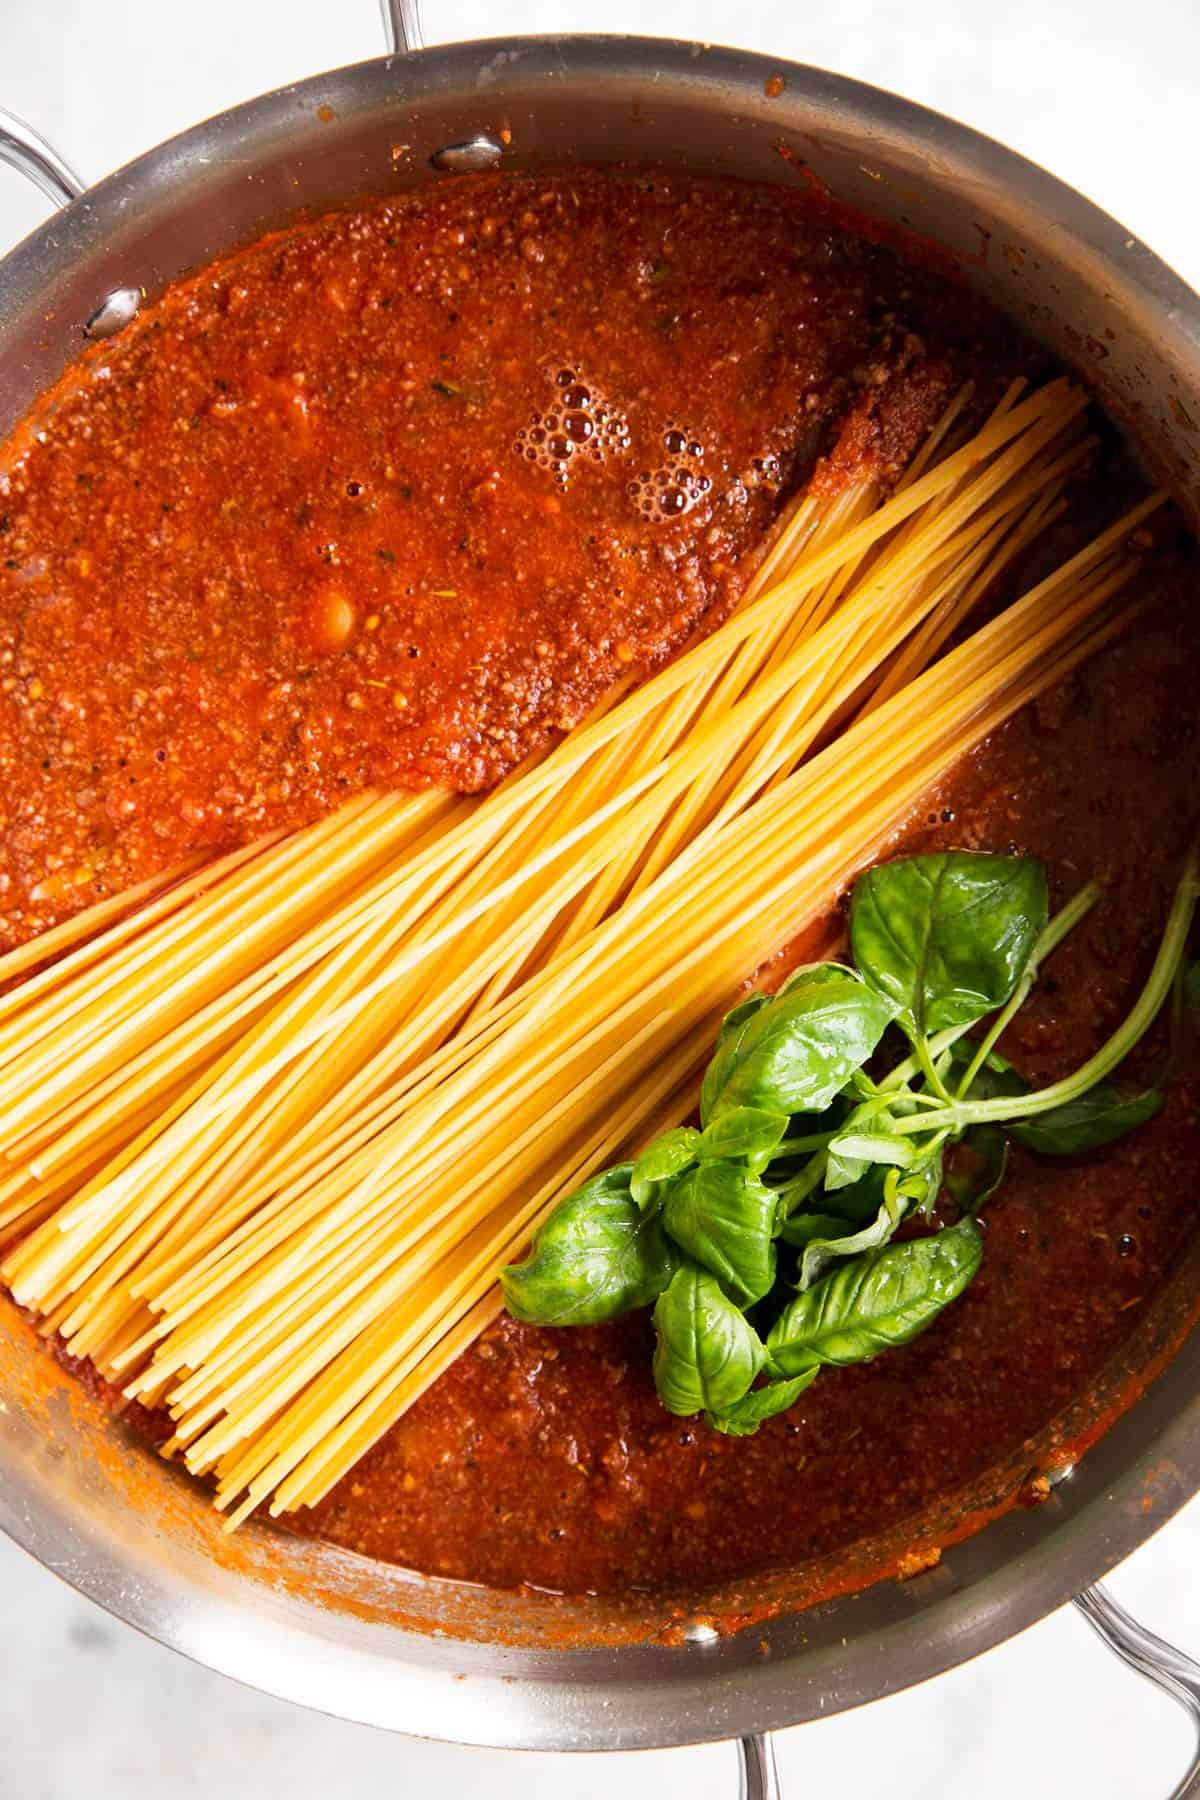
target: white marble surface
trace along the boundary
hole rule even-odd
[[[431,30],[446,38],[513,30],[634,29],[739,43],[837,69],[898,90],[998,135],[1090,193],[1200,283],[1194,144],[1200,5],[1188,0],[878,0],[816,9],[774,0],[737,12],[708,0],[659,0],[652,14],[637,0],[524,0],[501,15],[478,0],[426,0]],[[290,1800],[353,1800],[385,1791],[414,1796],[488,1792],[500,1800],[606,1796],[617,1782],[628,1800],[725,1800],[736,1791],[732,1752],[724,1746],[622,1758],[569,1759],[468,1751],[395,1738],[303,1713],[199,1670],[102,1616],[8,1545],[0,1550],[0,1800],[193,1800],[287,1793]],[[1069,1611],[936,1682],[858,1712],[782,1735],[778,1750],[786,1795],[905,1800],[952,1794],[983,1800],[1087,1795],[1095,1800],[1160,1800],[1187,1753],[1187,1727],[1172,1705],[1117,1665]],[[0,101],[34,121],[89,178],[198,118],[282,81],[376,53],[380,37],[374,0],[107,0],[0,0]],[[1112,1577],[1112,1590],[1153,1627],[1200,1653],[1200,1504],[1195,1504]],[[0,252],[40,220],[42,204],[0,169]]]

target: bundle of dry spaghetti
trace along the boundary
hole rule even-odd
[[[894,687],[934,654],[997,574],[1061,504],[1061,487],[1086,447],[1072,428],[1082,403],[1063,383],[1021,402],[1013,393],[969,443],[953,446],[954,408],[903,489],[883,504],[868,490],[798,507],[746,603],[714,634],[483,802],[364,800],[326,824],[192,875],[0,1000],[0,1099],[12,1172],[0,1194],[0,1229],[26,1230],[4,1267],[5,1280],[75,1349],[171,1407],[190,1466],[218,1473],[220,1504],[293,1506],[316,1499],[420,1392],[494,1309],[493,1278],[555,1196],[613,1153],[677,1095],[737,980],[819,907],[946,764],[1117,628],[1108,602],[1132,572],[1122,544],[1150,501],[922,678],[877,706],[801,768],[812,746],[888,682]]]
[[[388,999],[361,1018],[354,1045],[337,1047],[337,1092],[351,1057],[366,1060],[379,1049],[394,1067],[393,1030],[429,985],[424,967],[399,982],[395,957],[401,946],[438,939],[441,986],[447,986],[446,943],[463,969],[514,920],[529,926],[529,898],[559,873],[560,911],[538,905],[551,934],[578,932],[585,920],[569,906],[592,884],[579,906],[599,917],[640,849],[626,837],[615,869],[573,854],[651,785],[660,791],[643,832],[660,827],[679,792],[662,784],[663,760],[700,721],[715,729],[736,699],[813,635],[841,601],[841,631],[817,677],[836,677],[849,657],[867,680],[894,635],[948,602],[969,603],[1048,511],[1083,444],[1062,442],[1082,402],[1062,383],[1015,408],[1007,395],[990,427],[871,517],[878,498],[868,484],[827,501],[801,501],[738,617],[588,730],[578,732],[539,768],[479,805],[438,796],[363,802],[297,840],[234,860],[157,901],[150,932],[127,944],[135,918],[0,1002],[0,1064],[5,1146],[14,1170],[0,1193],[0,1233],[21,1228],[128,1139],[115,1136],[132,1117],[131,1100],[153,1121],[155,1105],[183,1103],[193,1076],[212,1069],[233,1042],[256,1056],[259,1039],[292,1030],[291,986],[318,968],[340,992],[388,968]],[[791,706],[777,709],[757,762],[784,749],[794,761],[805,749],[804,712],[815,704],[811,667],[793,664]],[[677,840],[685,803],[698,824],[716,800],[707,770],[668,827]],[[912,472],[946,446],[962,402],[952,407]],[[514,971],[496,956],[484,984],[489,999]],[[726,732],[715,768],[734,765],[738,746]],[[91,969],[86,1018],[76,1020],[83,970]],[[859,595],[852,576],[873,556]],[[435,1031],[454,1024],[439,1003]],[[322,1007],[319,989],[305,987],[305,1002]],[[37,1056],[12,1060],[33,1038]],[[207,883],[203,904],[181,904]],[[19,1077],[26,1084],[25,1105],[13,1096]],[[509,961],[531,954],[525,941]]]
[[[65,1277],[37,1299],[80,1352],[102,1359],[137,1307],[126,1273],[148,1274],[143,1256],[164,1227],[188,1256],[197,1254],[195,1199],[203,1198],[206,1240],[219,1241],[231,1217],[211,1204],[219,1191],[234,1210],[250,1210],[269,1185],[282,1147],[291,1166],[402,1069],[437,1047],[470,1009],[496,999],[520,969],[565,946],[615,901],[644,850],[657,857],[725,806],[790,768],[812,741],[829,685],[861,686],[914,621],[972,601],[1055,505],[1063,479],[1087,446],[1067,436],[1082,402],[1062,383],[1016,407],[1008,394],[987,429],[922,478],[960,417],[961,397],[925,447],[905,491],[879,510],[870,487],[798,506],[737,619],[482,806],[440,798],[362,802],[303,836],[194,879],[147,910],[152,928],[127,942],[134,918],[0,1002],[0,1105],[11,1172],[0,1191],[0,1233],[29,1229],[81,1189],[109,1185],[123,1163],[152,1186],[154,1206],[134,1238],[113,1246],[103,1273],[87,1266],[88,1294],[65,1315],[59,1305],[81,1284],[61,1242],[51,1244]],[[234,1087],[245,1097],[241,1115],[195,1132],[197,1099]],[[755,704],[733,715],[733,703],[751,693]]]

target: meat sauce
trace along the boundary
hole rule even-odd
[[[275,235],[179,286],[125,334],[93,350],[14,449],[0,483],[0,950],[186,854],[313,818],[366,785],[486,787],[547,734],[572,725],[614,678],[652,666],[737,593],[739,562],[755,548],[779,503],[846,421],[846,470],[898,461],[970,369],[1011,374],[1024,357],[995,321],[881,251],[829,231],[793,196],[731,184],[578,174],[567,180],[486,179],[448,184]]]
[[[316,816],[367,784],[487,786],[536,744],[573,723],[614,679],[649,668],[729,607],[781,498],[814,469],[824,483],[898,468],[960,380],[975,379],[981,405],[1036,358],[998,321],[947,283],[812,217],[800,196],[713,181],[580,174],[460,182],[290,229],[177,287],[124,336],[92,352],[14,449],[0,481],[0,791],[3,941],[12,942],[190,852]],[[1017,1151],[1003,1193],[987,1212],[983,1272],[926,1336],[861,1368],[826,1372],[790,1413],[744,1440],[665,1414],[653,1394],[646,1315],[585,1332],[495,1324],[327,1499],[290,1526],[385,1560],[494,1584],[599,1592],[716,1581],[836,1549],[899,1521],[1001,1459],[1063,1409],[1127,1337],[1195,1226],[1200,1092],[1184,1071],[1159,1119],[1102,1155],[1052,1167]],[[1195,562],[1185,552],[1156,564],[1162,592],[1134,633],[1013,722],[945,781],[895,843],[1031,851],[1046,860],[1056,901],[1095,877],[1105,897],[1056,961],[1004,1046],[1029,1077],[1048,1080],[1078,1063],[1122,1015],[1148,966],[1200,796],[1200,656],[1189,614]]]

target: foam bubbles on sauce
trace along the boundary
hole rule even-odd
[[[627,417],[594,384],[581,378],[573,369],[564,367],[554,376],[555,395],[545,410],[532,412],[529,424],[519,432],[514,445],[516,453],[550,474],[559,488],[564,490],[572,473],[586,463],[603,464],[610,456],[626,454],[632,441]]]
[[[628,485],[628,492],[638,513],[653,522],[681,517],[692,509],[710,490],[711,482],[698,465],[703,461],[704,447],[694,436],[677,426],[670,426],[662,435],[663,461],[653,470],[644,469]]]
[[[529,422],[518,434],[513,447],[518,455],[551,475],[558,489],[565,490],[572,475],[587,463],[603,464],[612,457],[628,455],[633,440],[628,419],[591,380],[583,377],[572,367],[561,367],[553,377],[555,393],[546,409],[532,412]],[[705,450],[694,434],[678,425],[669,425],[662,433],[654,466],[642,469],[626,486],[635,511],[649,522],[663,522],[686,515],[710,491],[711,481],[701,468]]]

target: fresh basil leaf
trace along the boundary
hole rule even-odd
[[[717,1277],[728,1295],[742,1305],[748,1305],[770,1290],[775,1274],[774,1230],[777,1198],[755,1173],[738,1162],[714,1161],[700,1164],[682,1174],[668,1188],[662,1217],[669,1236],[694,1260]]]
[[[833,1239],[848,1234],[851,1228],[851,1222],[837,1215],[827,1213],[801,1212],[793,1215],[784,1222],[780,1234],[783,1241],[793,1246],[803,1249],[812,1241],[823,1238]]]
[[[657,1217],[643,1215],[630,1196],[631,1164],[626,1163],[596,1175],[564,1199],[535,1234],[526,1260],[502,1269],[500,1279],[508,1311],[516,1318],[534,1324],[560,1326],[597,1324],[650,1303],[667,1287],[679,1261]]]
[[[642,1151],[633,1164],[630,1189],[634,1202],[644,1211],[658,1203],[662,1197],[662,1186],[694,1162],[701,1134],[695,1128],[683,1126],[668,1131],[654,1140]]]
[[[977,1214],[1000,1186],[1007,1171],[1009,1147],[1007,1133],[995,1124],[971,1127],[956,1150],[947,1181],[950,1194],[961,1210]]]
[[[710,1273],[691,1264],[681,1266],[655,1304],[654,1319],[657,1341],[652,1368],[659,1398],[669,1411],[685,1417],[704,1410],[723,1417],[743,1398],[766,1361],[765,1350],[756,1332]]]
[[[877,1249],[890,1242],[907,1211],[907,1201],[898,1197],[894,1203],[883,1200],[873,1221],[851,1234],[835,1233],[828,1238],[812,1240],[806,1247],[801,1260],[799,1286],[801,1293],[811,1288],[832,1264],[842,1258]]]
[[[1012,1123],[1008,1128],[1012,1136],[1025,1147],[1043,1156],[1077,1155],[1103,1147],[1128,1134],[1161,1111],[1164,1096],[1154,1088],[1139,1091],[1115,1082],[1101,1082],[1080,1096],[1026,1120]]]
[[[719,1045],[705,1075],[701,1092],[701,1118],[705,1126],[736,1107],[752,1107],[776,1113],[819,1113],[825,1109],[874,1050],[893,1015],[893,1006],[853,974],[819,964],[777,997],[744,1018]]]
[[[789,1120],[786,1114],[750,1107],[737,1107],[720,1115],[698,1137],[695,1153],[699,1161],[747,1158],[756,1169],[764,1168],[787,1131]]]
[[[838,1136],[830,1145],[825,1183],[826,1188],[832,1190],[851,1185],[858,1180],[871,1163],[908,1170],[917,1160],[920,1149],[912,1139],[889,1134],[882,1131],[851,1131]]]
[[[857,973],[851,966],[833,961],[823,961],[798,965],[782,983],[777,991],[781,994],[798,984],[810,985],[847,975],[853,976]]]
[[[770,1004],[773,997],[771,994],[756,990],[739,1003],[725,1015],[717,1034],[716,1047],[720,1046],[728,1037],[738,1030],[763,1007]]]
[[[876,1164],[888,1167],[908,1168],[919,1160],[920,1148],[914,1139],[897,1134],[891,1129],[893,1106],[876,1096],[863,1102],[850,1113],[828,1146],[824,1185],[831,1192],[851,1186],[861,1179],[869,1167]],[[893,1104],[896,1112],[901,1111],[902,1099],[898,1097]]]
[[[751,1389],[739,1402],[722,1414],[707,1413],[707,1421],[714,1429],[727,1435],[742,1436],[754,1435],[761,1423],[790,1409],[803,1391],[811,1385],[820,1370],[815,1367],[798,1376]]]
[[[784,1376],[796,1375],[817,1364],[845,1366],[869,1360],[886,1349],[907,1343],[927,1327],[949,1303],[960,1295],[978,1270],[982,1252],[982,1236],[975,1220],[969,1217],[935,1234],[894,1244],[838,1266],[788,1305],[770,1333],[767,1347],[774,1367]]]
[[[828,1193],[855,1186],[864,1176],[870,1166],[869,1160],[844,1154],[831,1145],[825,1160],[824,1185]]]
[[[854,886],[851,911],[851,938],[854,960],[870,984],[894,1004],[900,1021],[913,1039],[970,1023],[1009,1000],[1048,917],[1047,888],[1042,866],[1035,858],[950,851],[894,860],[868,871]]]

